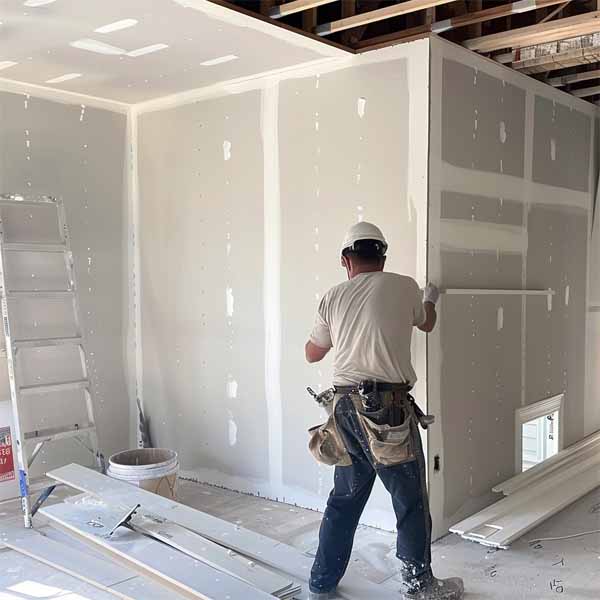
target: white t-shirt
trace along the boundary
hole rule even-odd
[[[315,324],[310,338],[313,343],[322,348],[333,348],[335,353],[333,385],[352,385],[368,379],[391,383],[415,383],[417,377],[411,362],[412,327],[422,325],[426,319],[421,290],[415,280],[409,277],[387,272],[361,273],[350,280],[331,288],[321,300]]]

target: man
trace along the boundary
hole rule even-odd
[[[332,348],[335,353],[333,414],[337,430],[351,461],[351,466],[336,466],[334,484],[321,525],[319,545],[311,575],[309,597],[314,600],[335,598],[335,590],[347,567],[351,553],[355,531],[377,475],[391,495],[397,521],[397,551],[402,579],[401,598],[425,600],[458,600],[463,597],[463,584],[461,579],[437,580],[431,572],[431,521],[426,487],[425,462],[418,427],[419,420],[426,427],[426,419],[408,393],[416,380],[410,353],[412,330],[415,326],[426,333],[433,331],[437,318],[435,305],[439,297],[438,289],[430,283],[423,296],[415,280],[409,277],[383,271],[388,245],[380,229],[372,224],[362,221],[351,227],[343,243],[341,261],[349,280],[334,287],[322,298],[313,331],[305,349],[308,363],[321,361]]]

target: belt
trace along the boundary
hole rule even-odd
[[[380,392],[401,392],[408,393],[413,387],[408,383],[394,383],[374,382],[374,389]],[[334,386],[336,393],[349,394],[359,394],[359,385],[343,386]]]

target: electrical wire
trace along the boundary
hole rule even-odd
[[[531,540],[530,539],[529,544],[531,545],[543,542],[555,541],[559,541],[571,539],[595,534],[600,534],[600,530],[594,530],[592,531],[584,532],[565,536],[557,537],[542,538]]]

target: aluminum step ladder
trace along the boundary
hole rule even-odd
[[[26,197],[15,195],[0,195],[0,295],[13,422],[13,436],[15,441],[20,495],[25,527],[32,527],[32,518],[44,499],[51,493],[51,489],[46,490],[32,507],[29,470],[45,444],[70,439],[77,441],[93,454],[99,469],[104,470],[104,459],[99,450],[93,410],[92,388],[88,373],[75,276],[73,258],[63,202],[50,196]],[[10,305],[22,298],[54,299],[59,298],[71,299],[73,319],[76,335],[69,337],[55,337],[44,339],[13,339],[15,319]],[[20,382],[19,372],[16,366],[20,350],[30,348],[54,348],[66,345],[77,347],[81,365],[81,379],[36,385],[26,385]],[[41,253],[58,253],[63,255],[66,272],[67,289],[39,290],[11,290],[7,288],[7,258],[14,252]],[[82,423],[65,422],[62,426],[25,432],[22,421],[21,400],[27,396],[46,393],[58,393],[72,390],[81,390],[81,401],[85,402],[86,422]],[[9,205],[28,206],[33,211],[41,206],[55,207],[59,239],[58,243],[10,242],[6,239],[4,212]]]

